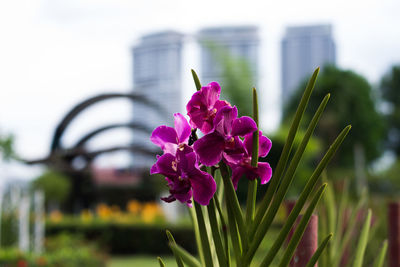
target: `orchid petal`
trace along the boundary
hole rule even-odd
[[[193,146],[195,151],[199,157],[201,163],[207,166],[212,166],[216,164],[221,160],[224,147],[225,143],[224,138],[220,135],[216,133],[212,133],[204,136],[196,141]]]
[[[271,148],[272,144],[271,140],[265,136],[263,136],[261,131],[259,131],[259,157],[266,157],[269,152]],[[248,154],[248,155],[252,155],[252,151],[253,147],[252,148],[253,138],[253,134],[249,134],[247,135],[246,135],[243,142]]]
[[[216,191],[216,185],[215,181],[210,174],[207,173],[199,170],[197,170],[190,174],[190,180],[193,190],[193,197],[195,201],[202,205],[208,205],[211,199]]]
[[[151,136],[150,139],[153,143],[157,145],[165,152],[166,146],[166,144],[170,143],[174,144],[178,144],[178,137],[175,129],[171,127],[165,126],[159,126],[153,131]]]
[[[215,131],[223,135],[231,135],[232,128],[232,124],[233,120],[237,118],[237,116],[238,112],[236,106],[232,107],[228,106],[224,106],[218,111],[214,120]]]
[[[252,133],[257,130],[257,126],[254,120],[251,118],[247,116],[242,116],[242,117],[234,119],[232,123],[232,135],[235,136],[244,136],[248,134]]]
[[[179,113],[175,113],[174,116],[174,122],[175,128],[177,135],[178,139],[178,143],[186,143],[188,140],[191,133],[191,128],[185,117],[181,114]]]
[[[236,191],[239,180],[242,178],[242,177],[246,171],[247,170],[243,167],[239,166],[235,166],[233,167],[232,168],[232,182],[235,189]]]
[[[270,163],[263,162],[259,162],[258,164],[257,173],[261,180],[261,184],[265,184],[268,183],[271,178],[272,174],[272,169],[269,164]]]
[[[151,174],[154,174],[159,173],[165,176],[172,178],[177,176],[176,167],[176,160],[175,156],[169,153],[167,153],[158,158],[157,162],[152,166],[151,170]]]

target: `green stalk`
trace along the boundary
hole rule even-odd
[[[207,232],[204,219],[202,210],[200,204],[193,200],[194,204],[197,218],[200,236],[202,251],[203,251],[205,266],[208,267],[212,267],[213,265],[210,246]]]
[[[353,265],[353,267],[361,267],[363,262],[364,255],[366,246],[367,246],[369,232],[370,228],[371,221],[371,217],[372,213],[370,208],[368,211],[367,216],[361,231],[360,238],[358,242],[355,254],[355,259]]]
[[[192,223],[195,234],[195,238],[197,246],[197,250],[202,263],[203,266],[204,264],[204,258],[202,246],[199,229],[196,213],[194,208],[188,208],[189,213]]]
[[[230,256],[229,243],[227,230],[227,226],[226,221],[222,212],[222,210],[217,196],[214,195],[214,200],[219,214],[222,227],[222,231],[224,239],[225,254],[227,258],[227,261],[229,267],[230,265]],[[239,249],[238,251],[240,251]]]
[[[178,245],[177,244],[169,243],[169,245],[172,251],[180,256],[185,263],[190,267],[200,267],[202,266],[199,261],[184,249]]]
[[[373,267],[383,267],[385,259],[386,252],[387,250],[388,244],[387,240],[384,240],[382,247],[374,263]]]
[[[182,260],[179,255],[174,252],[176,251],[173,251],[173,253],[175,257],[177,264],[178,267],[184,267]],[[166,230],[166,234],[168,239],[170,243],[175,244],[176,244],[176,243],[170,231],[168,230]]]
[[[224,184],[226,199],[227,206],[230,206],[237,225],[239,231],[242,244],[243,251],[246,251],[248,246],[248,239],[247,232],[246,228],[244,224],[243,217],[239,202],[229,174],[228,168],[225,163],[221,161],[219,165],[220,165],[220,169]]]
[[[198,92],[201,88],[201,84],[197,74],[192,68],[191,71],[196,87],[196,88]]]
[[[326,188],[327,184],[323,184],[316,193],[312,201],[307,209],[305,213],[302,217],[299,224],[296,229],[290,241],[281,261],[279,265],[279,267],[287,267],[294,253],[296,248],[298,245],[307,226],[311,216],[315,208]],[[269,266],[269,261],[268,263],[265,259],[261,265],[262,267],[267,266]]]
[[[260,203],[255,216],[254,222],[252,225],[249,235],[251,240],[253,238],[259,224],[260,224],[280,182],[282,176],[288,160],[293,143],[295,137],[301,120],[308,103],[310,97],[312,92],[319,72],[319,67],[314,72],[308,83],[300,102],[297,109],[292,123],[284,146],[277,165],[275,169],[267,190],[267,192]]]
[[[324,239],[307,264],[306,267],[314,267],[316,264],[321,254],[324,250],[330,240],[333,235],[331,232],[325,239]]]
[[[241,260],[242,252],[242,248],[240,239],[240,235],[238,230],[234,215],[233,214],[232,208],[231,206],[227,204],[228,221],[229,225],[229,229],[231,238],[231,242],[234,250],[234,254],[236,259],[236,264],[238,267]]]
[[[258,163],[259,149],[259,124],[258,103],[258,99],[257,92],[255,88],[253,88],[253,118],[257,126],[257,130],[253,134],[252,154],[251,165],[253,167],[257,167]],[[250,229],[254,219],[255,213],[255,208],[257,189],[257,180],[253,180],[248,182],[248,190],[246,208],[246,222],[248,225],[248,229]]]
[[[227,264],[227,260],[225,255],[219,230],[219,226],[217,220],[216,213],[215,198],[211,199],[210,203],[207,207],[208,212],[212,234],[219,263],[220,267],[224,267],[228,266]]]
[[[162,259],[160,258],[162,257],[157,257],[157,259],[159,263],[160,267],[165,267],[165,265]]]
[[[279,188],[265,216],[258,227],[258,228],[252,242],[251,242],[249,251],[246,256],[246,263],[250,262],[269,228],[288,190],[288,189],[294,178],[294,175],[304,152],[306,147],[326,105],[329,99],[330,95],[328,93],[324,98],[311,121],[308,127],[304,137],[295,154],[287,170]]]

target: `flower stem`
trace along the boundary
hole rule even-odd
[[[206,231],[205,221],[203,216],[203,212],[201,206],[195,200],[194,202],[193,200],[196,213],[198,224],[201,242],[202,249],[204,257],[204,262],[206,267],[213,267],[213,263],[212,259],[210,246],[208,238],[207,229]]]
[[[212,234],[215,246],[218,259],[218,260],[220,267],[224,267],[228,266],[227,263],[227,259],[225,255],[220,233],[219,228],[220,228],[217,221],[216,213],[215,198],[211,199],[210,203],[207,207]]]

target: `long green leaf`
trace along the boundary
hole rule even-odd
[[[160,258],[162,257],[157,257],[157,259],[159,263],[160,267],[165,267],[165,265],[162,259]]]
[[[252,156],[251,162],[251,166],[257,167],[258,163],[259,147],[259,128],[258,99],[257,92],[255,88],[253,88],[253,118],[257,126],[257,130],[253,133]],[[257,193],[257,180],[253,180],[248,182],[248,192],[247,196],[246,215],[246,222],[248,226],[248,229],[250,229],[255,215],[256,193]]]
[[[383,267],[385,259],[386,252],[387,250],[388,244],[387,240],[384,240],[382,247],[379,253],[374,262],[374,263],[373,267]]]
[[[196,213],[198,224],[199,230],[202,249],[204,257],[204,262],[206,267],[212,267],[213,263],[209,240],[205,224],[205,221],[203,216],[203,212],[200,205],[195,200],[194,202],[193,200]]]
[[[197,74],[192,68],[191,71],[196,87],[196,88],[198,92],[201,88],[201,84]]]
[[[220,228],[217,221],[216,211],[216,207],[214,198],[212,198],[209,205],[207,206],[212,234],[214,242],[218,260],[220,267],[223,267],[228,266],[227,261],[225,254],[219,229]]]
[[[173,253],[175,257],[177,264],[178,267],[184,267],[182,260],[178,254],[176,254],[173,250]],[[174,240],[173,236],[169,230],[166,230],[166,234],[168,239],[170,243],[176,244],[175,240]]]
[[[315,208],[326,188],[327,184],[323,184],[316,193],[312,201],[307,209],[305,213],[302,217],[290,241],[281,261],[279,265],[279,267],[286,267],[289,263],[293,255],[295,250],[298,245],[307,226],[311,216]],[[264,260],[261,266],[268,266],[269,264],[270,263],[266,264],[265,265]]]
[[[202,247],[200,235],[197,218],[196,214],[195,209],[191,208],[188,207],[188,209],[191,220],[193,227],[194,230],[196,243],[197,247],[197,251],[202,262],[204,266],[204,257]]]
[[[292,123],[284,146],[277,165],[275,169],[267,190],[267,192],[260,203],[255,216],[254,222],[252,225],[249,235],[251,240],[253,238],[258,226],[263,218],[268,207],[272,199],[279,184],[288,160],[297,131],[312,92],[319,72],[319,67],[314,72],[308,83],[300,102],[297,109]]]
[[[169,243],[170,248],[174,251],[174,253],[178,254],[187,265],[191,267],[200,267],[202,266],[199,261],[184,249],[178,245],[177,244]]]
[[[240,235],[242,246],[243,251],[246,251],[248,246],[248,241],[247,230],[245,226],[242,213],[238,199],[230,177],[227,165],[221,161],[219,165],[220,165],[220,171],[223,179],[226,197],[226,203],[230,206],[234,216]]]
[[[330,95],[328,93],[324,98],[312,119],[308,127],[304,137],[295,154],[287,170],[280,186],[264,218],[261,222],[252,241],[248,252],[246,256],[245,263],[250,263],[256,251],[264,237],[270,226],[287,192],[289,187],[294,179],[294,175],[296,171],[306,147],[314,131],[316,126],[327,103],[329,99]]]
[[[364,257],[364,253],[367,245],[371,221],[371,217],[372,213],[370,208],[368,211],[367,216],[361,231],[360,238],[358,242],[355,254],[355,259],[353,265],[353,267],[361,267],[363,262]]]
[[[241,266],[239,264],[241,261],[242,252],[242,248],[240,239],[240,235],[237,226],[234,215],[233,214],[232,208],[230,205],[226,205],[227,207],[228,218],[229,228],[232,246],[234,250],[234,255],[236,260],[237,266]]]
[[[214,198],[215,204],[219,214],[222,227],[222,231],[224,239],[225,254],[227,258],[227,261],[229,267],[230,265],[230,254],[229,243],[228,239],[227,226],[225,218],[220,205],[218,196],[215,196],[214,194]]]
[[[324,239],[307,264],[306,267],[314,267],[318,260],[321,254],[324,250],[330,240],[333,235],[331,232],[325,239]]]

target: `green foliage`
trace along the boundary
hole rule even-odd
[[[39,189],[43,191],[45,195],[45,199],[47,203],[51,202],[55,202],[61,204],[68,196],[70,191],[71,185],[70,180],[64,175],[58,172],[52,170],[48,170],[43,174],[34,180],[32,186],[35,189]]]
[[[365,78],[351,71],[342,70],[332,66],[326,66],[321,74],[314,94],[310,99],[308,110],[306,112],[306,117],[311,117],[314,111],[319,104],[321,98],[328,93],[332,93],[332,101],[327,107],[325,111],[320,124],[316,132],[316,136],[321,139],[322,146],[323,150],[327,149],[329,145],[334,139],[337,132],[348,124],[353,126],[352,134],[345,141],[341,150],[333,163],[336,166],[347,167],[354,166],[354,148],[356,144],[360,144],[364,150],[367,164],[376,159],[381,155],[383,147],[382,138],[385,134],[385,129],[383,121],[383,116],[378,112],[377,107],[376,96],[370,85]],[[301,90],[303,83],[284,109],[284,122],[291,117],[301,96]]]
[[[254,81],[255,77],[253,76],[250,64],[245,58],[238,57],[233,55],[222,46],[214,43],[207,43],[208,48],[217,62],[221,66],[222,76],[220,82],[222,88],[224,88],[222,94],[232,105],[236,105],[240,116],[252,116],[253,113],[251,92],[251,88],[255,86]],[[197,85],[196,79],[195,81]]]
[[[298,134],[298,130],[315,84],[319,69],[317,69],[311,78],[301,99],[299,104],[273,175],[269,183],[267,191],[254,214],[251,210],[246,212],[246,219],[239,203],[231,178],[231,170],[222,160],[218,167],[223,183],[218,185],[218,190],[213,200],[221,217],[220,223],[216,220],[216,216],[210,211],[208,221],[202,208],[195,203],[196,214],[191,215],[196,223],[194,227],[199,229],[199,233],[195,235],[198,246],[201,261],[197,260],[185,250],[174,243],[170,242],[171,249],[187,264],[191,266],[199,266],[200,262],[205,266],[212,266],[211,258],[214,250],[210,251],[210,244],[218,243],[215,247],[218,251],[217,256],[226,251],[224,257],[218,260],[222,266],[231,266],[230,255],[233,251],[236,266],[243,267],[250,266],[262,242],[266,237],[271,235],[270,230],[275,217],[294,178],[299,165],[316,126],[329,99],[329,93],[324,97],[313,115],[308,127],[292,158],[289,160],[294,141]],[[301,211],[305,209],[304,214],[281,260],[280,266],[286,266],[290,260],[301,239],[308,222],[326,188],[326,183],[315,190],[322,172],[326,167],[352,127],[347,125],[340,133],[326,152],[305,185],[296,204],[267,254],[264,258],[260,266],[269,266],[275,260],[279,260],[279,251]],[[225,233],[227,226],[231,242],[224,243],[225,249],[218,248],[221,244],[221,233]],[[220,210],[218,203],[220,194],[224,196],[224,204],[226,208],[228,220],[223,219],[227,215]],[[254,194],[257,190],[257,185],[253,184],[249,187],[248,196],[253,201],[257,200]],[[212,168],[211,172],[218,182],[216,168]],[[328,241],[324,241],[321,246],[320,254]],[[251,204],[247,204],[247,209],[253,209]],[[208,233],[213,229],[212,237]],[[226,220],[229,225],[224,225]],[[319,260],[315,256],[314,261]],[[213,237],[214,242],[210,242]]]
[[[88,244],[78,237],[64,234],[56,237],[50,238],[46,241],[46,253],[39,255],[28,253],[24,253],[12,248],[8,248],[0,250],[0,266],[18,267],[20,266],[45,267],[74,267],[78,266],[99,267],[105,266],[105,259],[103,255],[97,253],[97,248],[92,244]]]
[[[61,233],[78,234],[89,240],[96,240],[100,247],[112,254],[150,254],[157,255],[172,254],[167,244],[168,240],[165,234],[165,229],[169,229],[173,235],[177,243],[182,245],[191,253],[196,252],[196,246],[193,229],[187,224],[180,224],[172,225],[164,223],[155,223],[151,224],[137,223],[129,223],[123,224],[114,222],[94,221],[85,223],[80,220],[63,220],[57,223],[46,221],[46,236],[56,236]]]
[[[390,71],[387,72],[381,81],[380,88],[383,99],[388,106],[387,110],[385,115],[388,126],[388,142],[389,148],[395,152],[398,158],[400,155],[400,65],[396,66],[393,66]]]
[[[7,161],[13,158],[16,158],[16,156],[14,152],[14,136],[12,135],[8,135],[0,134],[0,159]]]

